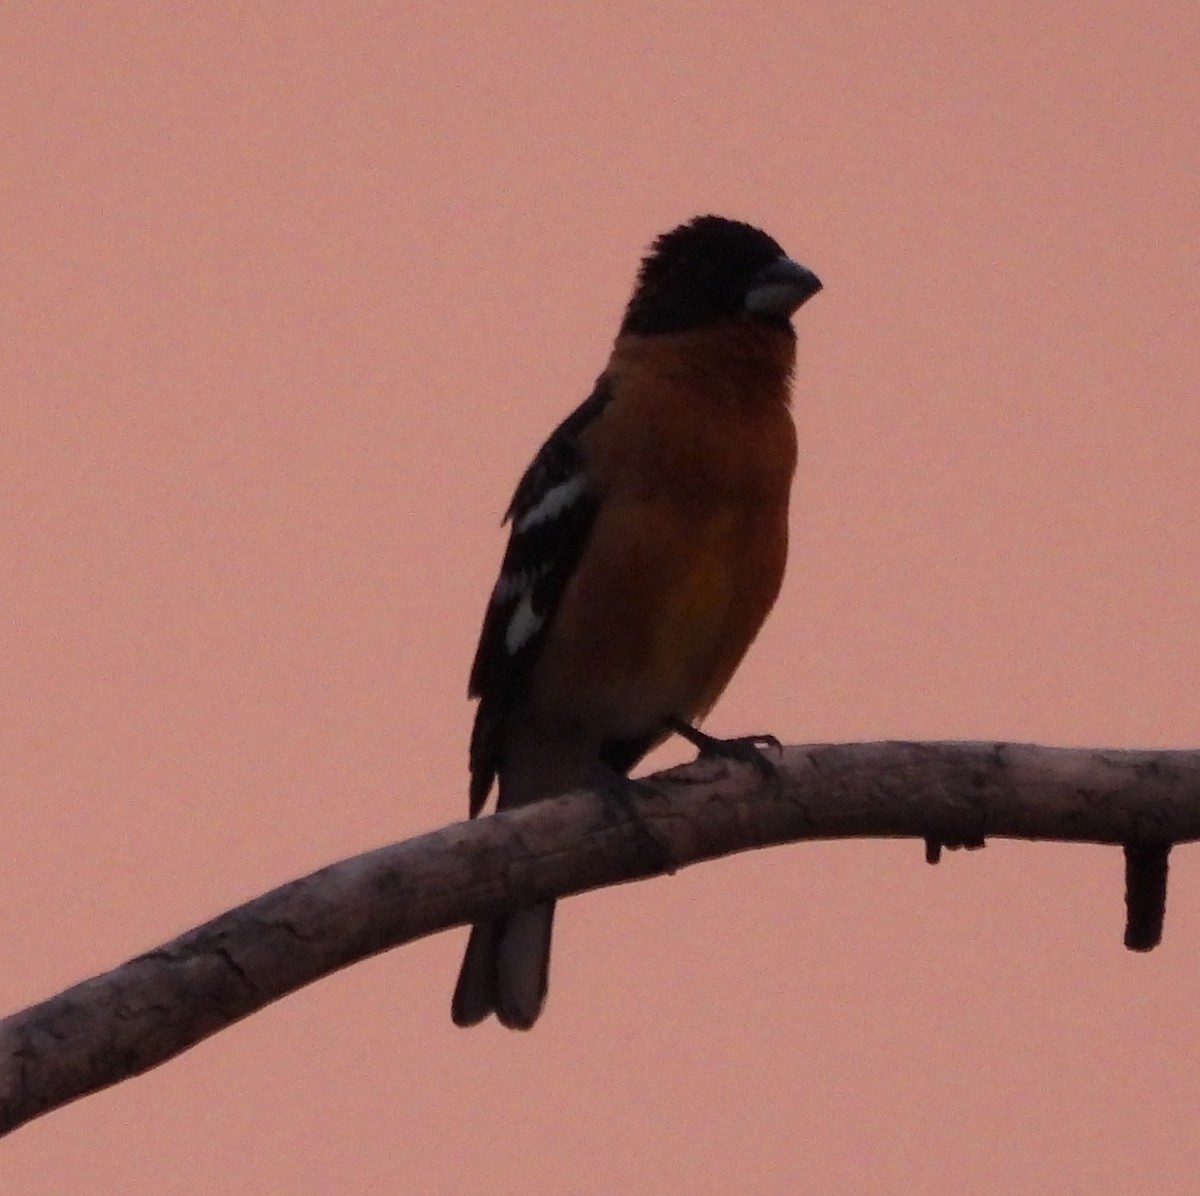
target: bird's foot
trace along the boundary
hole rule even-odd
[[[616,813],[620,820],[632,824],[652,849],[657,868],[672,875],[677,867],[669,842],[652,828],[638,807],[638,798],[657,796],[656,790],[649,784],[628,777],[607,765],[599,762],[588,776],[589,785],[600,795],[606,810]]]
[[[741,736],[723,739],[712,736],[679,719],[672,717],[667,720],[666,726],[697,748],[700,758],[711,757],[722,758],[750,765],[766,781],[777,781],[779,776],[776,764],[762,750],[767,747],[776,751],[781,749],[780,741],[774,736],[769,734]]]

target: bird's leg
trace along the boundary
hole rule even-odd
[[[587,782],[605,801],[606,806],[617,811],[630,820],[641,821],[641,815],[636,806],[635,799],[640,796],[654,794],[652,787],[627,776],[603,761],[596,760],[588,771]]]
[[[675,716],[669,716],[665,721],[665,727],[679,735],[697,748],[700,757],[716,757],[734,760],[752,766],[765,781],[779,780],[776,764],[766,756],[762,748],[781,749],[780,741],[771,734],[741,736],[724,739],[711,736]]]
[[[650,826],[637,806],[635,799],[642,796],[652,796],[657,793],[651,785],[628,777],[603,761],[597,760],[590,769],[587,778],[588,783],[602,798],[605,809],[615,812],[620,818],[632,824],[644,840],[651,845],[659,868],[668,873],[674,874],[676,864],[669,843]]]

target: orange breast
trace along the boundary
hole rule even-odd
[[[795,433],[787,406],[792,347],[788,341],[685,335],[672,347],[672,337],[618,345],[610,367],[614,400],[587,433],[583,448],[601,505],[582,560],[563,593],[530,685],[539,719],[585,726],[609,738],[651,734],[666,714],[693,720],[706,714],[728,682],[772,606],[782,581],[787,547],[787,505],[796,454]]]

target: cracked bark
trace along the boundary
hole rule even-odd
[[[999,743],[894,743],[785,747],[775,782],[765,784],[753,768],[707,759],[657,775],[634,799],[640,823],[585,792],[444,829],[346,860],[282,886],[106,973],[0,1021],[0,1134],[97,1089],[142,1073],[290,992],[367,956],[511,906],[633,880],[735,852],[801,840],[912,836],[935,863],[942,846],[979,846],[989,837],[1121,845],[1125,854],[1128,947],[1145,951],[1160,938],[1170,845],[1200,839],[1200,751],[1157,752],[1058,748]]]

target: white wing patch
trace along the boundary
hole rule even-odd
[[[531,594],[526,593],[513,612],[505,633],[505,646],[509,654],[515,654],[540,628],[544,621],[544,616],[538,614],[533,610]]]
[[[503,572],[494,587],[491,599],[492,604],[499,606],[521,595],[529,595],[550,569],[550,565],[546,563],[535,568],[514,572]]]
[[[583,495],[586,485],[586,479],[582,473],[577,473],[545,491],[529,509],[525,511],[514,525],[514,533],[520,534],[539,524],[550,521],[574,503]]]

